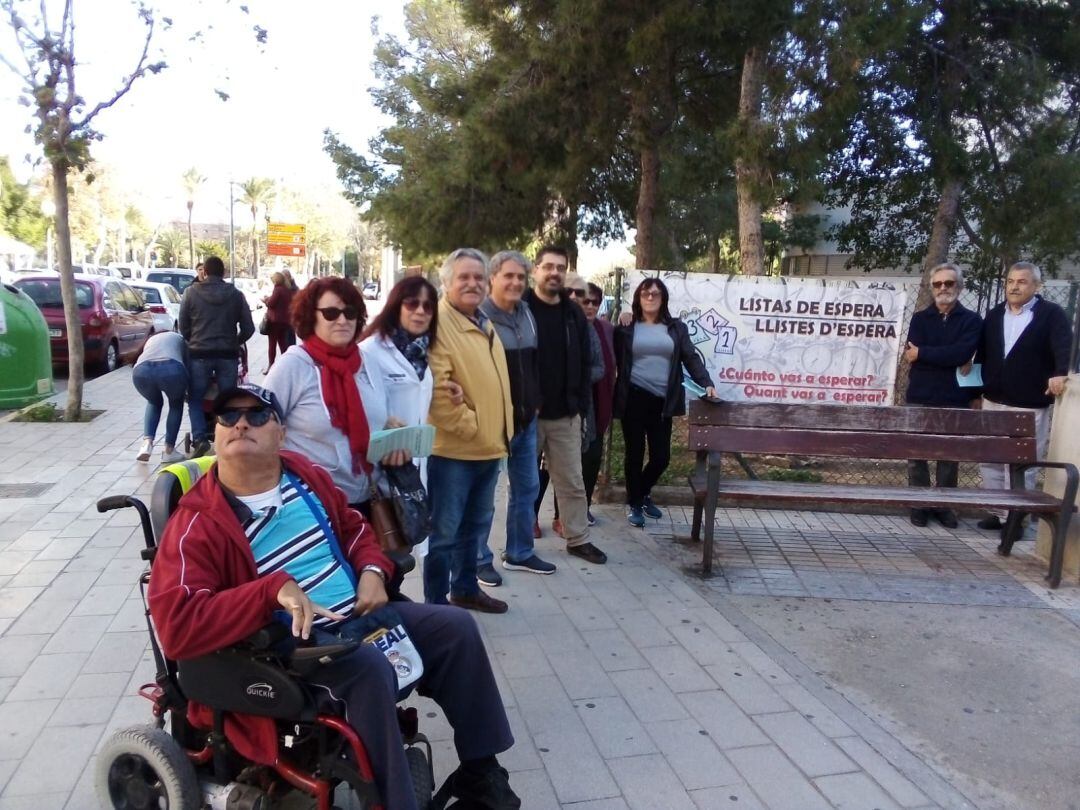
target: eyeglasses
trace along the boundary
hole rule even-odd
[[[261,405],[247,408],[229,408],[217,414],[218,421],[226,427],[234,427],[241,417],[245,418],[249,426],[255,428],[265,425],[272,418],[276,419],[276,414],[272,409],[266,406]]]
[[[640,296],[642,298],[658,298],[663,296],[660,290],[654,288],[641,291]]]
[[[575,288],[569,288],[568,292],[572,296],[579,298],[587,296],[587,290],[583,289]]]
[[[435,303],[430,299],[422,299],[415,297],[410,297],[403,299],[402,304],[403,308],[411,312],[420,309],[423,313],[430,314],[434,313]]]
[[[348,304],[345,308],[331,307],[315,308],[328,322],[337,321],[343,313],[347,321],[354,321],[358,319],[359,315],[359,310],[354,306]]]
[[[940,281],[935,281],[930,284],[935,289],[949,289],[955,287],[957,281],[953,280],[944,280]]]
[[[601,303],[600,299],[590,298],[585,298],[581,304],[595,307],[599,307]]]

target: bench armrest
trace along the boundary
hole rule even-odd
[[[1061,469],[1065,474],[1066,478],[1063,501],[1075,508],[1076,497],[1080,483],[1080,473],[1074,464],[1066,462],[1039,461],[1014,466],[1020,471],[1025,471],[1032,468],[1040,468]]]

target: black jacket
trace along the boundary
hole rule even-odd
[[[978,389],[958,386],[956,375],[957,368],[972,360],[979,345],[983,321],[979,315],[957,303],[952,311],[943,316],[934,303],[913,315],[909,328],[908,341],[918,348],[918,358],[911,366],[906,397],[907,404],[948,407],[963,407],[979,395]]]
[[[980,348],[975,361],[982,363],[983,391],[985,397],[999,404],[1028,408],[1045,408],[1054,403],[1054,397],[1045,393],[1050,377],[1067,375],[1071,346],[1072,330],[1067,316],[1060,306],[1036,296],[1036,303],[1032,311],[1032,320],[1019,337],[1009,355],[1004,358],[1004,315],[1007,304],[1003,302],[990,311],[985,319]]]
[[[179,319],[179,330],[187,342],[192,358],[238,358],[241,347],[255,332],[250,310],[243,293],[217,276],[208,276],[204,281],[193,284],[186,289],[182,300]]]
[[[515,434],[537,417],[541,402],[539,358],[537,346],[537,332],[529,307],[520,301],[511,314],[502,310],[488,297],[479,307],[492,322],[504,348],[509,375]]]
[[[668,418],[685,414],[685,392],[682,384],[684,367],[693,381],[704,388],[715,386],[700,356],[690,339],[688,328],[681,320],[674,318],[667,325],[667,331],[675,346],[675,353],[671,367],[662,416]],[[634,325],[616,326],[614,333],[614,342],[617,372],[614,399],[614,417],[621,418],[625,411],[631,387],[631,372],[633,361],[633,339]]]
[[[560,296],[566,356],[565,368],[561,370],[565,377],[565,401],[561,403],[541,402],[540,419],[561,418],[570,415],[577,415],[586,418],[591,399],[590,361],[591,347],[590,327],[580,306],[575,303],[564,289]],[[534,291],[529,289],[522,298],[533,312],[535,318],[539,320],[535,313],[537,307],[548,306],[538,299]],[[560,373],[559,369],[550,368],[544,365],[544,345],[538,345],[540,369],[542,375],[554,375]],[[543,377],[540,383],[541,392],[545,387]]]

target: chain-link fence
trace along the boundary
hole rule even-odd
[[[823,457],[789,456],[758,456],[745,456],[745,460],[758,477],[777,480],[797,480],[852,484],[907,485],[906,463],[902,461],[838,459]],[[907,337],[907,328],[916,309],[919,284],[918,277],[907,279],[890,279],[894,284],[905,289],[907,296],[898,356],[894,403],[903,404],[908,381],[909,365],[902,356]],[[694,463],[694,455],[687,447],[687,430],[685,419],[677,419],[673,428],[671,465],[661,480],[660,484],[683,485]],[[1080,283],[1073,281],[1046,281],[1040,294],[1046,299],[1061,306],[1075,325],[1080,296]],[[620,482],[623,478],[623,446],[620,426],[615,424],[607,445],[610,462],[606,459],[603,469],[608,472],[609,482]],[[987,294],[975,289],[965,289],[960,296],[961,304],[983,316],[1000,300],[1000,290],[992,290]],[[979,486],[979,476],[977,464],[961,464],[959,486]],[[734,457],[724,454],[723,475],[742,478],[747,474]]]

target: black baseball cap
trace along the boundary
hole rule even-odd
[[[253,397],[272,409],[280,422],[284,423],[284,413],[279,401],[273,392],[260,386],[249,383],[242,383],[221,393],[215,399],[213,405],[213,413],[218,414],[225,410],[228,402],[234,397],[245,395]]]

